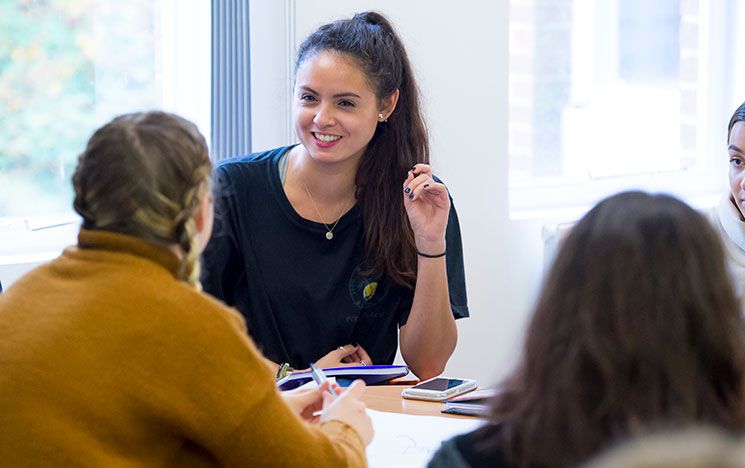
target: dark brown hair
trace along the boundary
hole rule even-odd
[[[732,128],[738,122],[745,121],[745,101],[736,109],[731,118],[728,127],[727,140],[727,144],[729,144],[730,137]]]
[[[630,436],[645,427],[697,423],[707,423],[737,430],[744,426],[743,384],[745,377],[745,337],[739,308],[725,265],[723,250],[716,234],[701,215],[674,197],[636,192],[626,192],[607,198],[585,215],[564,241],[549,272],[528,329],[521,362],[504,383],[493,410],[493,420],[501,424],[497,441],[487,440],[504,452],[512,467],[573,467],[610,443],[614,438]]]
[[[111,231],[138,237],[163,246],[177,244],[184,253],[178,277],[199,288],[199,253],[195,247],[195,215],[203,196],[208,196],[211,167],[206,141],[194,124],[185,119],[169,113],[153,111],[145,113],[133,113],[117,117],[94,133],[80,157],[72,180],[75,192],[74,208],[83,218],[82,228]]]
[[[352,19],[341,20],[321,26],[303,41],[298,50],[295,70],[306,60],[323,51],[333,51],[349,58],[361,69],[374,89],[380,103],[399,89],[398,105],[385,122],[380,123],[362,158],[356,177],[357,197],[363,218],[366,257],[369,269],[383,271],[398,284],[411,287],[416,278],[416,251],[414,238],[404,207],[401,193],[397,189],[402,183],[409,169],[416,163],[429,163],[429,143],[424,121],[421,114],[417,87],[405,48],[389,21],[381,14],[373,12],[357,13]]]

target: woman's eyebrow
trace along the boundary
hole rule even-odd
[[[333,96],[334,98],[349,97],[355,97],[359,99],[362,97],[357,94],[352,92],[346,92],[344,93],[340,93],[336,94]]]
[[[319,93],[307,86],[302,85],[298,87],[301,90],[307,91],[312,93],[318,95]]]
[[[361,96],[353,92],[345,92],[341,93],[338,93],[333,95],[334,98],[350,97],[354,97],[360,99],[361,99]],[[304,85],[300,85],[299,88],[300,89],[314,94],[319,95],[319,93],[313,89],[309,87]]]

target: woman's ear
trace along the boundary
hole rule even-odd
[[[205,248],[211,236],[214,217],[214,200],[211,190],[207,190],[204,194],[197,210],[194,215],[195,226],[196,230],[195,235],[197,239],[200,252]]]
[[[399,89],[395,89],[388,97],[384,98],[381,102],[382,105],[379,113],[383,116],[383,120],[387,120],[389,116],[393,113],[396,107],[400,93]]]

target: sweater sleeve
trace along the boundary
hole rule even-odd
[[[273,376],[244,330],[242,317],[215,301],[194,291],[188,308],[184,307],[173,315],[181,321],[176,332],[171,325],[170,335],[159,339],[163,347],[159,352],[160,359],[151,366],[153,375],[147,376],[147,402],[151,411],[158,415],[182,437],[201,446],[226,466],[293,466],[302,464],[321,467],[366,466],[365,447],[358,432],[337,420],[316,426],[306,423],[287,406],[275,386]]]
[[[342,466],[357,467],[366,467],[365,447],[361,437],[354,429],[342,422],[333,420],[319,425],[310,425],[304,422],[286,406],[277,392],[267,392],[264,398],[247,413],[242,424],[224,441],[225,457],[221,459],[226,465],[233,466],[246,465],[249,461],[251,466],[295,466],[332,467],[337,468]]]

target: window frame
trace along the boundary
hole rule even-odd
[[[210,38],[211,24],[210,2],[201,0],[162,0],[160,11],[155,15],[162,42],[161,47],[163,55],[161,83],[162,87],[161,101],[158,108],[181,115],[197,124],[209,144],[210,126],[211,81],[210,70],[211,44]],[[1,278],[7,288],[13,279],[31,266],[55,258],[65,246],[75,244],[80,218],[72,209],[68,211],[36,215],[0,217],[0,238],[6,240],[0,246],[0,270],[5,274],[13,273],[12,277]],[[128,109],[121,112],[144,110],[150,109]]]
[[[745,74],[745,60],[735,54],[736,44],[745,42],[745,33],[734,26],[745,21],[745,6],[740,2],[709,2],[705,0],[701,2],[699,42],[706,52],[698,63],[699,89],[703,90],[697,99],[698,154],[693,163],[678,170],[650,172],[632,175],[593,177],[550,176],[516,180],[509,175],[509,203],[510,219],[544,219],[562,221],[577,218],[599,200],[615,192],[631,189],[671,193],[700,208],[711,206],[726,192],[726,127],[732,112],[745,98],[745,84],[741,84]],[[710,70],[729,70],[733,72],[713,76]]]

